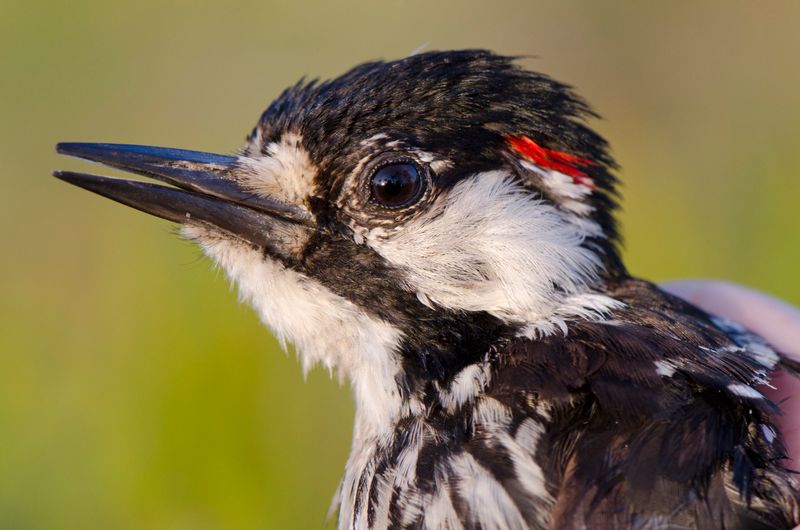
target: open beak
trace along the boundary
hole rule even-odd
[[[54,171],[55,177],[139,210],[177,223],[196,222],[208,223],[242,238],[258,246],[266,246],[270,240],[271,229],[277,221],[313,227],[312,219],[305,209],[254,193],[246,189],[237,179],[238,157],[178,149],[120,144],[86,143],[60,143],[55,147],[58,153],[85,159],[161,181],[172,186],[65,171]]]

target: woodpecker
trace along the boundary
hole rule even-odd
[[[352,447],[334,503],[340,529],[748,529],[789,529],[800,522],[798,483],[790,470],[775,419],[781,410],[758,390],[777,369],[799,369],[760,338],[629,275],[621,261],[615,213],[617,168],[604,139],[587,125],[595,113],[570,87],[519,66],[516,59],[478,50],[421,53],[397,61],[365,63],[330,81],[297,82],[270,104],[236,156],[123,144],[61,143],[57,151],[158,180],[160,184],[57,170],[58,178],[137,209],[180,224],[183,236],[193,241],[236,282],[241,294],[282,343],[293,342],[305,369],[321,364],[350,381],[357,404]]]

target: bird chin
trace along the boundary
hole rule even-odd
[[[317,281],[290,268],[244,241],[213,228],[196,224],[185,224],[180,232],[184,237],[200,245],[206,255],[221,267],[238,288],[240,299],[255,308],[262,321],[273,333],[283,348],[289,343],[294,345],[306,373],[315,365],[322,365],[342,380],[347,379],[353,386],[357,407],[356,435],[363,436],[384,430],[402,411],[404,404],[396,383],[401,367],[397,351],[402,339],[401,331],[385,321],[373,317],[351,302],[334,293]]]

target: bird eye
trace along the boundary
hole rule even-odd
[[[408,162],[397,162],[382,166],[373,173],[370,180],[370,190],[372,200],[383,207],[396,208],[409,205],[420,196],[422,188],[422,179],[419,169],[415,164]]]

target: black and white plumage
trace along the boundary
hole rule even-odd
[[[112,144],[59,144],[59,151],[166,181],[171,187],[58,171],[58,177],[142,210],[183,224],[183,234],[195,242],[237,282],[243,299],[252,304],[280,340],[294,343],[306,367],[321,363],[351,380],[357,404],[353,446],[335,502],[340,528],[559,529],[788,529],[800,521],[797,482],[786,466],[780,434],[773,424],[779,408],[757,390],[777,368],[797,369],[762,340],[628,275],[619,257],[613,212],[616,202],[614,164],[604,141],[584,123],[592,112],[568,87],[486,51],[429,52],[397,61],[365,64],[330,82],[296,84],[269,106],[238,156]]]

